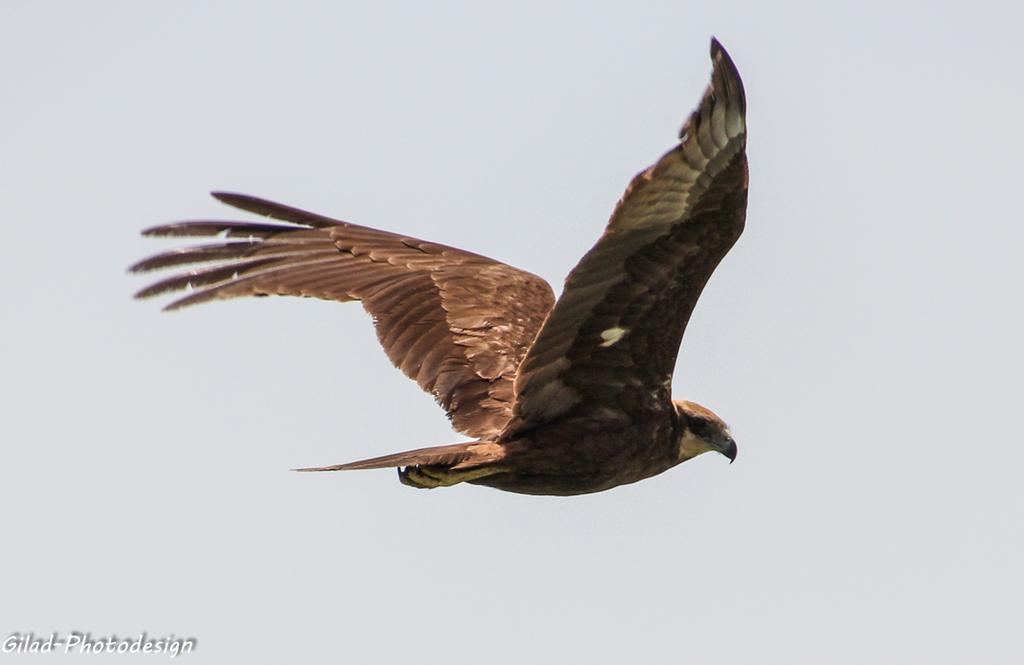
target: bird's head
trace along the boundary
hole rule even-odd
[[[674,400],[673,403],[679,416],[681,426],[679,444],[680,462],[709,451],[716,451],[726,456],[731,462],[735,460],[737,447],[729,429],[722,419],[710,410],[696,403],[683,400]]]

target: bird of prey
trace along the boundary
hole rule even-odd
[[[708,278],[743,230],[748,187],[744,88],[732,60],[718,41],[711,39],[712,77],[698,107],[683,125],[676,145],[630,183],[599,240],[571,272],[557,302],[548,283],[533,274],[464,250],[345,222],[258,198],[232,193],[213,193],[222,203],[278,221],[185,221],[146,229],[146,236],[217,236],[219,242],[174,250],[143,260],[130,269],[137,272],[191,264],[208,264],[158,282],[136,294],[142,298],[188,288],[192,290],[166,309],[239,296],[287,295],[360,302],[373,319],[379,340],[392,363],[438,401],[457,429],[473,441],[417,449],[349,463],[300,470],[313,472],[397,467],[401,482],[417,488],[432,488],[466,482],[526,494],[571,495],[601,491],[653,476],[710,450],[734,460],[737,447],[724,421],[703,405],[670,398],[673,369],[686,324]]]

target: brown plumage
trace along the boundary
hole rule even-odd
[[[319,471],[398,467],[403,482],[420,488],[469,482],[517,492],[560,495],[599,491],[654,475],[710,449],[735,458],[735,444],[721,419],[696,403],[671,400],[671,377],[684,329],[707,279],[743,230],[747,189],[745,98],[741,80],[728,54],[712,39],[713,81],[681,131],[679,144],[632,181],[615,210],[604,234],[571,272],[557,304],[547,283],[535,275],[463,250],[351,224],[249,196],[214,193],[223,203],[285,223],[198,221],[167,224],[143,232],[155,236],[219,236],[226,241],[159,254],[132,266],[133,272],[212,262],[156,283],[136,295],[146,297],[191,287],[193,292],[167,306],[172,309],[211,300],[251,295],[298,295],[341,301],[359,300],[374,319],[379,340],[392,363],[436,398],[459,430],[477,441],[423,448],[352,463],[302,470]]]

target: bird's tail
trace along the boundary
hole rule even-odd
[[[305,472],[377,469],[381,468],[426,466],[446,468],[452,470],[468,469],[500,460],[504,455],[504,448],[498,443],[473,441],[469,442],[416,449],[358,461],[330,466],[299,468],[293,470]]]

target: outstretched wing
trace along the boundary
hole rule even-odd
[[[666,401],[682,334],[707,279],[743,230],[747,193],[745,101],[743,86],[735,66],[717,40],[712,40],[711,55],[714,65],[711,83],[699,105],[680,131],[680,144],[633,180],[617,206],[603,235],[568,276],[564,291],[522,363],[515,381],[516,403],[505,436],[560,418],[581,403],[602,407],[602,413],[627,417],[645,404]]]
[[[261,199],[237,194],[213,193],[222,203],[292,224],[219,221],[189,221],[158,226],[142,232],[151,236],[212,236],[241,239],[184,248],[157,255],[132,266],[134,273],[187,264],[212,263],[157,282],[135,295],[142,298],[191,287],[192,293],[168,305],[167,310],[217,299],[256,295],[295,295],[342,301],[360,300],[374,320],[379,341],[396,367],[433,395],[448,414],[457,430],[476,438],[489,438],[501,430],[510,416],[514,373],[554,301],[550,286],[539,277],[488,258],[454,248],[343,222]]]

